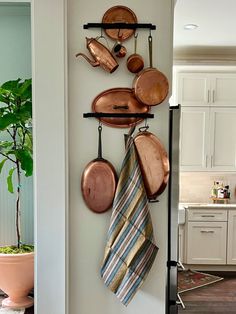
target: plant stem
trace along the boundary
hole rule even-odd
[[[17,241],[17,247],[20,248],[21,240],[20,223],[20,217],[21,213],[20,208],[20,186],[21,182],[20,171],[20,165],[18,160],[16,160],[17,172],[17,190],[16,207],[16,223]]]
[[[11,158],[7,155],[1,152],[0,153],[3,157],[7,157],[6,158],[14,163],[16,163],[16,161]]]

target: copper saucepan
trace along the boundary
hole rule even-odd
[[[98,128],[99,133],[98,152],[98,157],[90,162],[85,168],[82,176],[81,183],[81,188],[83,197],[85,202],[89,209],[96,213],[102,213],[110,209],[112,205],[115,193],[117,181],[117,177],[116,172],[112,164],[108,161],[102,157],[102,146],[101,137],[102,127],[100,124]]]
[[[167,96],[169,89],[169,84],[166,76],[155,68],[153,68],[152,61],[152,36],[150,35],[148,36],[149,50],[149,55],[150,67],[143,70],[137,74],[133,82],[133,86],[135,95],[138,100],[142,103],[146,105],[153,106],[157,105],[164,101]]]
[[[127,69],[132,73],[137,73],[141,71],[144,67],[144,61],[141,55],[137,54],[137,40],[138,34],[135,34],[134,37],[134,53],[129,56],[126,62]]]
[[[149,200],[153,200],[164,191],[168,181],[169,175],[169,162],[166,151],[163,145],[159,139],[152,133],[147,131],[148,127],[139,128],[139,133],[135,136],[134,141],[138,156],[141,170],[146,191]]]

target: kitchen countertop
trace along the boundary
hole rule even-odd
[[[231,208],[236,208],[236,204],[221,204],[205,203],[180,203],[179,205],[180,209],[181,207],[188,208],[226,208],[224,209]]]

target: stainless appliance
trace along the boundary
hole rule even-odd
[[[169,136],[169,150],[170,170],[170,174],[168,196],[168,255],[167,266],[168,270],[167,275],[167,287],[166,292],[167,296],[166,313],[171,314],[178,313],[178,308],[177,304],[179,303],[177,291],[177,277],[178,255],[178,216],[179,194],[179,139],[180,127],[179,129],[180,121],[180,105],[174,107],[170,107]]]

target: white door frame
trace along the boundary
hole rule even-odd
[[[68,314],[68,286],[67,282],[68,264],[67,225],[68,205],[67,126],[67,73],[66,0],[0,0],[0,3],[31,3],[32,62],[33,97],[34,145],[34,204],[35,216],[34,220],[35,248],[35,314],[49,313],[54,314]]]

